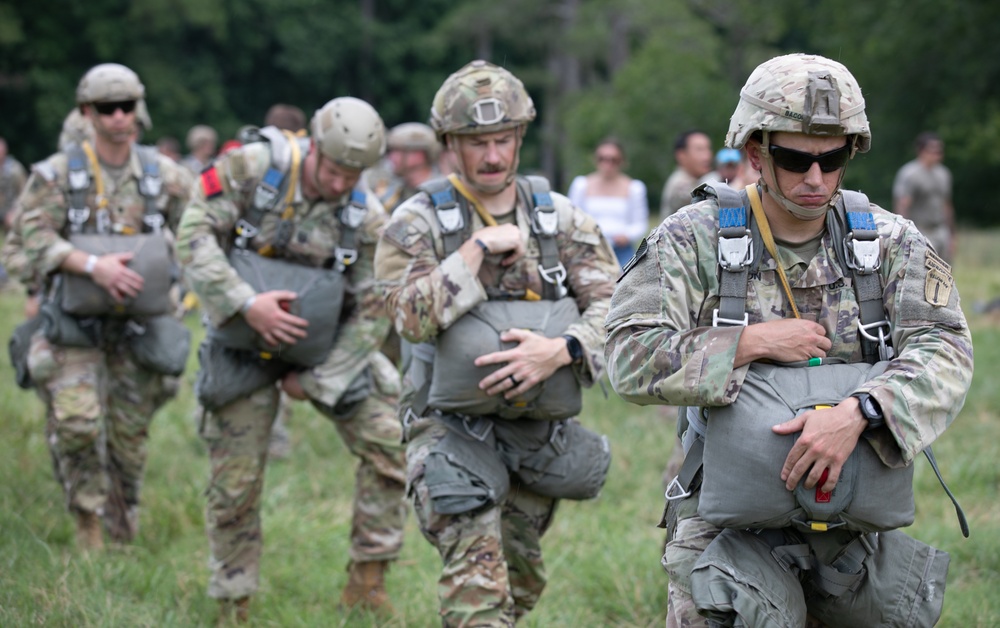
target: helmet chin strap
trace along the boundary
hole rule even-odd
[[[516,178],[519,165],[519,155],[523,137],[524,125],[518,127],[516,138],[516,145],[513,159],[509,167],[503,182],[491,185],[486,185],[473,181],[471,177],[467,175],[467,169],[460,150],[453,151],[456,158],[456,165],[460,176],[465,184],[470,188],[478,192],[488,195],[493,195],[498,194],[511,185]]]
[[[786,197],[776,184],[773,188],[767,184],[763,176],[760,180],[760,184],[763,190],[782,207],[800,220],[809,221],[824,217],[831,206],[836,202],[846,169],[846,164],[841,170],[834,192],[826,203],[818,207],[805,207],[795,203]],[[769,131],[762,131],[763,139],[761,157],[772,180],[777,182],[774,164],[769,151]]]

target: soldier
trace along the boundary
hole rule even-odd
[[[593,219],[571,205],[564,196],[549,193],[546,179],[517,177],[520,146],[535,109],[521,82],[506,70],[484,61],[473,61],[448,78],[436,94],[431,111],[433,129],[454,157],[459,174],[431,182],[394,212],[375,253],[377,278],[386,285],[388,306],[400,336],[417,345],[404,385],[406,403],[400,406],[407,438],[407,481],[424,537],[437,548],[445,565],[437,585],[444,626],[511,626],[535,606],[546,582],[539,539],[551,523],[558,498],[589,498],[599,491],[610,459],[605,440],[566,418],[579,411],[579,380],[590,385],[603,370],[601,324],[618,270],[614,255]],[[592,482],[578,492],[528,467],[545,468],[547,462],[564,469],[564,482]],[[537,318],[562,317],[569,317],[537,334],[524,328],[542,329]],[[558,453],[549,445],[557,440],[569,444]],[[575,393],[562,391],[567,378]],[[561,407],[575,397],[576,407]],[[510,350],[495,351],[503,343]]]
[[[911,219],[932,245],[937,253],[951,264],[954,253],[954,210],[952,202],[952,178],[950,170],[943,164],[944,152],[944,143],[936,133],[924,132],[919,135],[915,142],[917,157],[903,166],[897,173],[893,187],[894,211],[904,217]]]
[[[708,626],[714,620],[730,625],[738,613],[744,625],[804,625],[806,612],[837,625],[874,625],[890,612],[884,598],[831,612],[826,604],[851,604],[881,568],[881,583],[908,574],[891,561],[912,555],[886,548],[898,543],[919,543],[886,525],[869,527],[888,531],[873,536],[817,521],[773,530],[763,528],[758,536],[709,524],[705,498],[710,476],[735,475],[743,488],[730,502],[745,504],[749,495],[769,506],[761,491],[770,486],[782,500],[794,489],[819,505],[837,501],[840,489],[850,490],[847,461],[864,448],[884,473],[908,465],[948,426],[961,407],[972,377],[972,344],[949,270],[911,223],[868,203],[863,195],[839,189],[849,158],[870,148],[871,135],[858,82],[843,65],[818,56],[788,55],[763,62],[748,79],[730,124],[726,145],[744,151],[763,178],[733,204],[724,189],[700,188],[698,201],[666,219],[641,246],[615,291],[607,324],[609,373],[615,391],[631,402],[700,406],[711,416],[706,423],[693,413],[684,440],[689,458],[668,495],[668,543],[661,563],[670,576],[667,626]],[[741,421],[732,438],[747,439],[735,460],[709,460],[708,447],[714,445],[712,414],[761,398],[760,388],[746,391],[757,368],[808,375],[812,368],[766,367],[758,362],[821,364],[821,369],[891,359],[880,376],[849,386],[823,409],[816,407],[764,431],[761,444],[788,434],[783,454],[771,456],[775,471],[741,474],[725,467],[749,456],[755,444]],[[733,578],[713,581],[716,601],[700,587],[715,558],[735,538],[736,555],[729,558],[737,580],[759,566],[765,585],[755,588],[751,577],[740,594]],[[919,574],[911,580],[932,587],[912,596],[902,614],[922,615],[919,625],[930,625],[942,599],[929,591],[944,580]],[[763,540],[798,538],[803,553],[780,568]],[[845,235],[839,218],[845,205],[851,231]],[[826,590],[807,569],[830,576]],[[851,247],[853,266],[842,263],[842,247]],[[803,386],[776,389],[783,395],[800,395]],[[895,496],[888,492],[874,496],[888,508]],[[772,390],[762,400],[775,404],[783,402]],[[819,558],[817,546],[833,550]],[[836,589],[833,579],[851,590]],[[704,450],[704,467],[696,455]]]
[[[0,216],[6,229],[10,227],[9,213],[14,202],[24,186],[26,178],[25,170],[18,160],[9,155],[7,143],[4,138],[0,137]]]
[[[218,144],[218,134],[212,127],[205,125],[195,125],[188,132],[185,142],[190,154],[182,159],[180,163],[197,175],[210,165],[215,157]]]
[[[441,146],[433,130],[423,123],[410,122],[397,125],[390,130],[387,139],[388,149],[397,157],[393,164],[394,182],[380,198],[389,213],[417,193],[420,185],[440,175],[437,165],[441,150]]]
[[[211,470],[206,517],[211,552],[209,596],[219,599],[223,613],[246,619],[250,597],[258,588],[261,541],[260,507],[269,436],[276,413],[280,388],[292,399],[308,400],[330,419],[359,464],[356,475],[348,582],[342,594],[342,603],[391,610],[384,587],[384,572],[400,551],[405,517],[403,456],[400,427],[394,415],[399,390],[398,373],[377,350],[390,325],[373,281],[374,246],[386,215],[375,197],[355,189],[364,168],[375,162],[385,149],[383,121],[369,104],[355,98],[337,98],[322,106],[311,120],[311,140],[268,126],[258,132],[265,139],[228,152],[203,174],[178,231],[178,247],[189,285],[197,293],[211,327],[209,343],[202,346],[198,393],[205,409],[199,432],[209,446]],[[283,289],[257,289],[232,266],[248,256],[250,260],[282,259],[295,274],[314,273],[321,281],[343,276],[348,288],[335,297],[344,299],[339,328],[325,345],[319,330],[337,315],[328,308],[307,314],[308,296]],[[265,361],[244,350],[222,365],[209,359],[225,328],[238,324],[249,326],[267,345],[283,344],[285,349]],[[225,398],[208,393],[212,379],[257,363],[266,375]],[[319,352],[311,367],[284,362],[292,348]]]
[[[172,280],[170,232],[187,200],[192,181],[188,173],[150,148],[132,144],[138,130],[137,113],[143,105],[144,87],[135,73],[120,64],[95,65],[80,81],[75,97],[81,112],[94,128],[94,142],[70,143],[60,152],[33,166],[21,203],[21,238],[27,265],[24,276],[44,279],[48,302],[43,308],[46,328],[32,338],[29,360],[30,373],[47,407],[47,433],[57,478],[66,492],[67,505],[77,520],[77,544],[90,549],[102,548],[101,515],[113,540],[127,542],[137,534],[139,500],[149,427],[155,411],[176,392],[176,360],[186,360],[187,329],[166,314],[175,308],[168,295]],[[162,346],[150,346],[165,325],[167,335],[158,338],[176,349],[175,365],[163,364]],[[69,305],[76,290],[94,300],[88,314]],[[140,244],[124,244],[126,252],[101,252],[132,237]],[[146,271],[146,251],[159,252]]]
[[[662,220],[689,203],[692,190],[711,172],[713,155],[711,148],[711,141],[707,134],[698,130],[689,130],[679,134],[675,141],[674,153],[676,168],[666,181],[661,195],[660,214]]]

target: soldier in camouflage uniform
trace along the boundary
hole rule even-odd
[[[824,218],[837,194],[849,157],[869,149],[871,136],[859,87],[846,67],[821,57],[792,54],[765,62],[753,72],[743,90],[727,136],[727,146],[745,150],[753,167],[762,172],[763,210],[777,243],[778,260],[763,252],[759,274],[750,276],[747,301],[748,326],[713,327],[713,313],[720,304],[719,209],[714,197],[692,205],[667,218],[648,238],[617,286],[608,318],[607,354],[612,385],[623,398],[636,403],[705,406],[729,405],[736,399],[752,360],[787,362],[825,357],[861,362],[858,329],[858,303],[849,279],[845,282]],[[911,223],[872,205],[881,251],[880,281],[896,354],[884,374],[866,383],[857,394],[869,394],[888,429],[876,428],[867,435],[885,463],[892,467],[907,465],[943,432],[960,409],[972,378],[972,343],[947,264],[942,262]],[[774,429],[779,434],[801,433],[780,474],[789,491],[805,478],[805,488],[832,491],[843,464],[870,423],[854,395],[828,410],[806,412]],[[690,590],[692,566],[720,530],[697,516],[698,493],[670,502],[666,521],[674,521],[662,563],[670,576],[667,626],[708,626],[708,620],[697,613]],[[826,111],[806,97],[815,81],[837,90],[825,101]],[[790,304],[778,280],[777,264],[784,268],[795,304]],[[802,318],[790,318],[796,303]],[[825,483],[820,476],[827,467],[830,473]]]
[[[0,137],[0,217],[5,227],[9,227],[8,215],[14,202],[24,186],[26,178],[26,174],[24,168],[18,160],[9,155],[7,143],[4,138]]]
[[[474,61],[448,78],[438,92],[432,106],[432,125],[456,160],[459,174],[448,178],[463,202],[471,204],[471,234],[455,252],[445,257],[441,229],[429,194],[419,193],[396,210],[379,243],[376,256],[377,278],[386,285],[388,306],[399,334],[412,343],[429,342],[490,295],[543,294],[539,246],[531,234],[531,210],[518,195],[516,180],[520,146],[528,123],[536,117],[533,105],[521,82],[506,70],[482,61]],[[425,475],[427,458],[449,431],[437,410],[420,417],[407,410],[427,373],[422,360],[415,359],[404,381],[404,401],[400,408],[407,423],[407,481],[423,534],[438,550],[444,563],[438,586],[440,612],[445,626],[511,626],[535,606],[547,581],[539,540],[550,524],[557,502],[513,483],[506,499],[458,514],[444,514],[435,510]],[[475,365],[505,364],[479,383],[482,390],[511,399],[550,377],[559,367],[571,364],[580,379],[588,384],[600,377],[603,369],[603,334],[601,327],[617,272],[615,257],[595,222],[561,195],[551,195],[558,218],[557,250],[569,276],[565,279],[583,317],[561,337],[549,338],[517,328],[503,333],[502,340],[517,344],[516,349],[479,356]],[[538,422],[524,419],[504,423],[514,426]]]
[[[336,342],[326,361],[309,370],[294,370],[281,380],[281,389],[293,399],[308,400],[330,418],[349,450],[359,459],[355,488],[348,583],[341,599],[346,604],[389,608],[383,582],[384,571],[400,552],[405,518],[403,448],[395,408],[399,392],[398,373],[377,350],[390,325],[373,281],[374,246],[386,216],[375,196],[368,195],[363,223],[358,229],[358,257],[346,272],[348,288]],[[280,301],[295,299],[295,294],[281,290],[258,293],[231,268],[226,256],[238,222],[247,215],[257,186],[273,163],[270,142],[254,142],[224,154],[203,176],[178,230],[178,248],[188,282],[199,297],[210,324],[217,327],[239,315],[269,342],[309,342],[303,319],[281,309]],[[258,587],[261,540],[260,507],[269,436],[277,409],[279,389],[268,384],[245,398],[203,415],[200,432],[210,448],[211,471],[206,518],[212,556],[209,595],[220,600],[224,612],[233,605],[238,617],[246,617],[248,598]],[[281,257],[310,267],[326,267],[340,243],[342,227],[339,215],[361,175],[385,150],[382,121],[371,106],[355,98],[337,98],[316,112],[311,123],[312,139],[296,174],[292,166],[293,216],[286,221],[280,212],[266,212],[249,246],[256,251],[275,246],[279,224],[292,229]],[[339,404],[356,379],[366,377],[370,366],[374,382],[370,393],[351,414]]]
[[[176,380],[137,365],[120,328],[125,323],[108,320],[104,325],[104,338],[97,348],[82,348],[50,344],[41,332],[33,337],[29,361],[31,376],[47,406],[47,433],[58,479],[65,490],[68,507],[77,518],[79,544],[98,549],[103,543],[99,517],[103,514],[110,536],[117,541],[130,541],[136,533],[139,500],[149,426],[156,410],[176,392]],[[137,133],[137,114],[144,99],[144,87],[134,72],[119,64],[103,64],[90,69],[77,88],[77,103],[95,131],[94,142],[82,145],[90,157],[90,188],[85,197],[89,215],[84,231],[108,221],[110,232],[124,234],[142,232],[147,204],[138,187],[144,170],[133,141]],[[68,242],[69,174],[67,154],[60,152],[34,166],[20,201],[22,213],[20,233],[26,265],[22,276],[43,279],[48,284],[59,274],[86,275],[120,302],[139,293],[144,279],[126,265],[132,254],[89,255]],[[166,158],[157,158],[162,187],[155,203],[166,220],[167,237],[185,205],[192,182],[189,174]],[[98,197],[99,182],[103,183],[103,197]]]

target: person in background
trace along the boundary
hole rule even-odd
[[[648,221],[649,215],[646,186],[643,182],[628,176],[621,170],[625,164],[625,151],[617,139],[609,137],[600,142],[595,151],[596,171],[585,176],[576,176],[567,194],[572,203],[595,219],[601,231],[610,241],[620,266],[624,266],[631,257],[636,243],[649,229]]]
[[[196,125],[189,130],[186,139],[187,148],[192,152],[180,162],[194,173],[199,174],[211,164],[215,156],[218,143],[218,135],[214,129],[206,125]]]
[[[172,136],[162,136],[155,144],[159,152],[163,155],[178,163],[181,161],[182,157],[180,144],[178,139]]]
[[[934,132],[924,132],[918,136],[915,143],[917,158],[902,167],[895,178],[893,189],[894,212],[913,221],[919,230],[928,240],[938,254],[948,262],[952,262],[954,250],[954,212],[952,202],[952,178],[949,169],[943,165],[944,145],[940,137]]]
[[[667,180],[661,195],[660,218],[665,218],[691,202],[691,192],[698,184],[700,180],[711,172],[713,155],[709,136],[700,130],[689,130],[680,134],[675,141],[674,154],[677,167]]]

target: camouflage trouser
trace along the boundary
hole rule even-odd
[[[254,593],[258,587],[262,539],[260,517],[261,495],[271,429],[278,407],[279,390],[273,386],[268,386],[215,412],[204,412],[200,432],[209,446],[211,466],[210,484],[207,490],[206,527],[211,549],[209,595],[215,598],[240,598]],[[400,426],[395,416],[396,395],[376,388],[350,420],[333,420],[334,424],[349,450],[361,460],[355,478],[350,560],[354,562],[394,560],[401,548],[406,514],[404,460]]]
[[[423,479],[425,458],[449,429],[432,420],[422,419],[411,425],[407,450],[407,476],[422,534],[439,550],[444,566],[438,584],[441,616],[445,627],[475,627],[512,626],[536,605],[547,582],[539,541],[552,520],[557,500],[541,496],[518,486],[513,478],[509,496],[501,503],[458,515],[445,515],[434,511]]]
[[[100,349],[53,346],[39,333],[32,340],[29,358],[29,367],[39,394],[47,408],[46,432],[57,479],[63,486],[68,506],[73,511],[104,514],[112,534],[119,538],[130,538],[134,530],[136,513],[147,454],[146,443],[149,425],[156,410],[176,392],[176,379],[157,374],[137,366],[124,344],[106,351]],[[115,525],[128,525],[129,529],[115,529]]]

